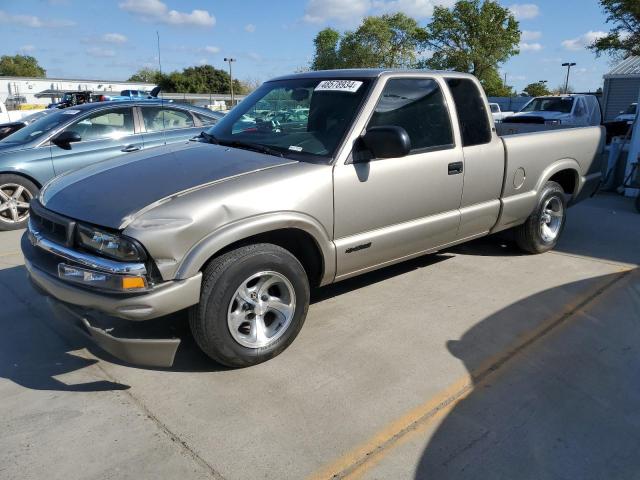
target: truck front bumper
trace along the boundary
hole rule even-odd
[[[146,366],[167,367],[172,365],[175,354],[180,342],[179,338],[136,338],[128,333],[124,336],[119,335],[120,331],[130,330],[127,325],[154,323],[145,321],[168,315],[198,303],[201,283],[201,273],[184,280],[176,280],[164,282],[147,291],[139,293],[121,294],[108,293],[83,287],[60,279],[39,266],[41,252],[39,248],[33,245],[26,232],[22,239],[21,245],[29,278],[38,291],[52,299],[51,303],[57,316],[67,318],[101,348],[123,361]],[[139,330],[147,330],[143,326],[139,325]]]

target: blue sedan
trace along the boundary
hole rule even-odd
[[[215,124],[222,115],[203,108],[152,100],[90,103],[53,112],[10,135],[0,141],[0,230],[12,230],[25,227],[29,213],[29,201],[36,196],[43,184],[52,178],[67,171],[79,168],[113,157],[157,146],[185,141],[199,134],[205,127]]]

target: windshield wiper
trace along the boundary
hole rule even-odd
[[[249,150],[258,152],[279,157],[284,157],[284,153],[276,149],[264,145],[249,143],[238,141],[225,141],[216,139],[218,144],[232,147],[236,148]]]

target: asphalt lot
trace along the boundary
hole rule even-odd
[[[640,218],[629,199],[602,195],[571,209],[565,234],[557,251],[538,256],[521,255],[507,240],[491,237],[315,291],[314,302],[300,336],[284,354],[265,364],[242,370],[225,370],[212,363],[187,338],[172,369],[144,369],[121,364],[92,347],[53,318],[45,301],[33,292],[26,279],[18,247],[20,231],[0,234],[0,479],[182,478],[266,479],[353,477],[385,479],[408,478],[640,478],[640,389],[640,274]]]

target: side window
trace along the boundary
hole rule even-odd
[[[134,133],[134,126],[132,109],[128,108],[120,108],[107,111],[103,110],[87,117],[71,125],[64,130],[69,131],[73,131],[79,134],[81,141],[86,141],[102,139],[117,139]]]
[[[201,122],[203,126],[208,126],[215,125],[219,119],[196,113],[194,113],[197,119]]]
[[[412,152],[426,149],[442,147],[449,148],[454,144],[450,119],[442,92],[437,82],[431,79],[420,79],[407,78],[403,79],[390,79],[386,84],[368,126],[398,126],[404,128],[407,132],[411,141]]]
[[[585,115],[586,113],[586,109],[585,107],[583,98],[578,98],[576,104],[574,113],[576,117],[581,117]]]
[[[463,146],[467,147],[489,143],[492,137],[490,125],[482,94],[475,83],[471,79],[457,78],[448,78],[447,83],[454,99],[462,136]]]
[[[189,112],[175,109],[156,107],[142,107],[142,113],[143,119],[147,132],[153,132],[172,129],[187,128],[194,127],[194,121]]]

